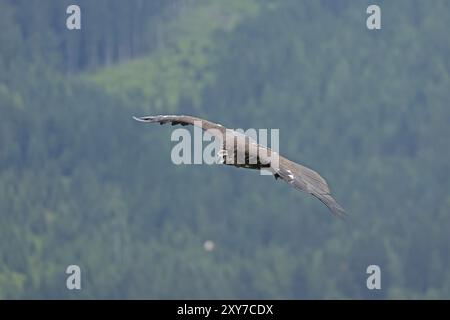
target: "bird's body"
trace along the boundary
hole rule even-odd
[[[264,169],[270,171],[276,179],[282,179],[292,186],[297,189],[311,194],[324,203],[334,214],[341,215],[345,214],[344,210],[332,197],[327,182],[318,173],[311,169],[296,163],[284,157],[267,147],[259,144],[252,138],[244,134],[234,130],[228,129],[221,125],[202,119],[196,117],[181,115],[157,115],[159,116],[132,117],[137,121],[162,124],[169,123],[173,125],[194,125],[206,130],[221,141],[222,149],[218,153],[219,163],[243,168],[254,169]]]

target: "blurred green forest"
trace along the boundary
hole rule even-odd
[[[450,298],[450,38],[450,1],[393,1],[293,0],[271,1],[245,0],[150,0],[110,1],[0,0],[0,299],[41,298],[281,298],[290,299],[307,298]],[[256,172],[222,166],[193,165],[175,166],[171,161],[171,127],[147,126],[132,120],[131,116],[163,113],[192,114],[234,128],[280,128],[280,153],[323,174],[336,198],[349,213],[348,220],[337,219],[316,199]],[[67,290],[65,269],[74,263],[82,269],[82,290]],[[382,8],[382,30],[366,29],[367,6],[376,3]],[[81,30],[66,29],[66,6],[75,3],[81,7]],[[381,267],[382,290],[368,290],[366,268],[373,263]],[[206,252],[202,244],[207,240],[215,241],[215,250]]]

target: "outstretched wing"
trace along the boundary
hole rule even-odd
[[[214,131],[217,130],[223,135],[225,134],[226,128],[219,124],[215,123],[199,118],[190,116],[182,115],[157,115],[155,116],[133,117],[133,119],[141,122],[156,123],[160,123],[161,125],[166,123],[170,123],[173,125],[177,125],[179,124],[183,126],[189,125],[193,125],[201,128],[210,132],[215,136]]]
[[[345,213],[345,210],[341,207],[331,195],[329,187],[325,179],[313,170],[304,166],[300,165],[280,156],[279,167],[275,172],[275,177],[282,179],[295,188],[301,191],[308,192],[317,198],[322,202],[335,214],[342,217]]]

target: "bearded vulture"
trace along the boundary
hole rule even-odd
[[[222,146],[222,150],[217,152],[218,162],[227,165],[252,169],[262,169],[270,171],[276,179],[280,178],[298,190],[309,193],[317,198],[322,202],[335,214],[342,217],[346,212],[335,200],[331,195],[326,181],[316,172],[311,169],[291,161],[279,155],[274,151],[262,145],[256,143],[254,139],[237,131],[225,128],[224,126],[196,117],[181,115],[158,115],[156,116],[133,117],[136,121],[151,123],[158,123],[162,124],[169,123],[173,125],[193,125],[202,128],[218,138]],[[241,153],[243,161],[238,161]],[[274,164],[275,156],[277,156],[276,166]]]

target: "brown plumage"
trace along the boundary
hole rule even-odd
[[[160,115],[156,116],[132,117],[137,121],[162,124],[169,123],[173,125],[195,125],[209,132],[221,141],[223,150],[219,151],[220,163],[233,166],[254,169],[264,169],[270,171],[276,179],[280,178],[298,190],[312,194],[322,202],[335,214],[341,216],[345,214],[345,210],[335,201],[331,195],[327,182],[318,173],[311,169],[291,161],[283,157],[265,146],[258,144],[252,138],[234,130],[228,129],[219,124],[195,117],[182,115]],[[277,157],[278,161],[276,166],[273,155]],[[246,159],[240,162],[239,159]]]

